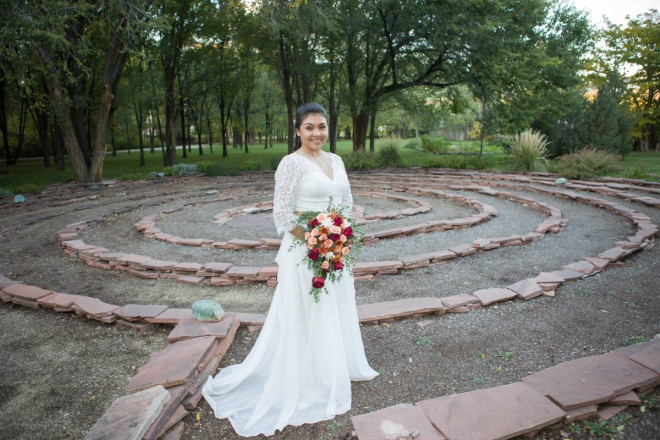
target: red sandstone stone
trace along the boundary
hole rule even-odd
[[[265,321],[266,316],[263,314],[238,313],[237,313],[233,313],[239,321],[241,325],[247,325],[245,326],[252,325],[252,326],[259,325],[263,325]]]
[[[598,415],[601,419],[605,420],[609,420],[618,414],[618,413],[627,409],[629,405],[611,405],[607,404],[609,405],[604,405],[598,409]]]
[[[236,282],[234,279],[230,279],[218,277],[212,277],[210,283],[211,285],[216,286],[226,286],[236,284]]]
[[[38,299],[37,302],[41,305],[45,307],[63,309],[69,309],[78,298],[81,298],[77,295],[72,295],[64,293],[60,293],[54,292],[54,293]]]
[[[536,297],[542,295],[544,291],[537,283],[533,278],[520,281],[509,286],[507,288],[515,292],[521,299],[528,300]]]
[[[161,324],[177,324],[183,315],[190,313],[190,309],[176,308],[169,308],[164,311],[155,317],[149,317],[145,318],[146,322]]]
[[[150,260],[150,258],[146,256],[139,255],[133,254],[126,254],[121,257],[117,258],[117,261],[121,262],[123,264],[130,264],[141,265],[145,262]]]
[[[594,265],[589,262],[585,260],[583,260],[567,265],[562,268],[572,270],[588,275],[592,273],[595,269]]]
[[[458,255],[464,255],[469,252],[473,252],[475,248],[472,248],[471,244],[465,243],[463,243],[456,246],[449,248],[449,252],[450,251]]]
[[[560,283],[565,281],[565,279],[556,275],[552,273],[544,272],[542,272],[534,278],[535,281],[540,284],[541,283]]]
[[[11,297],[11,302],[15,304],[21,305],[25,307],[35,308],[35,309],[39,308],[39,305],[36,300],[30,300],[18,297]]]
[[[151,424],[158,416],[161,410],[170,398],[170,394],[161,386],[156,386],[141,392],[121,397],[115,400],[110,407],[96,423],[85,437],[85,440],[98,440],[115,439],[140,440]]]
[[[204,270],[213,272],[214,273],[224,273],[232,267],[233,265],[232,263],[212,262],[208,263],[204,263]]]
[[[419,439],[426,440],[443,440],[447,438],[435,429],[426,417],[422,409],[415,406],[406,407],[398,406],[394,406],[369,413],[351,417],[352,422],[356,431],[357,435],[360,440],[382,440],[386,438],[398,438],[398,436],[404,429],[408,432],[419,431]]]
[[[353,268],[354,275],[358,275],[373,274],[383,270],[396,270],[402,268],[403,264],[399,261],[380,261],[376,262],[360,262],[355,264]]]
[[[443,297],[439,299],[445,307],[449,309],[460,307],[475,303],[479,301],[479,298],[471,295],[465,294],[461,294],[459,295],[455,295],[447,297]]]
[[[111,315],[118,307],[118,306],[105,303],[96,298],[84,296],[80,296],[71,307],[75,310],[79,311],[84,314],[93,316],[98,318]]]
[[[594,417],[598,414],[597,405],[589,405],[587,406],[568,410],[565,419],[566,423],[572,423],[581,420],[589,418]]]
[[[627,252],[623,249],[619,247],[614,247],[598,255],[598,258],[605,259],[611,261],[617,261],[627,255]]]
[[[368,304],[358,305],[358,314],[360,322],[365,323],[377,322],[383,320],[417,315],[432,314],[444,314],[444,308],[440,300],[434,297],[428,297],[426,298],[412,298]]]
[[[165,349],[154,354],[148,363],[139,368],[138,374],[133,377],[126,388],[127,392],[132,393],[158,385],[169,387],[186,383],[197,371],[197,365],[213,347],[216,340],[215,336],[206,336],[179,341],[169,344]]]
[[[617,396],[608,402],[609,404],[616,405],[636,405],[638,406],[642,404],[641,400],[635,392],[632,391],[627,393]]]
[[[36,300],[40,298],[44,297],[53,293],[53,291],[49,290],[42,289],[38,287],[20,284],[16,283],[3,288],[6,293],[11,295],[17,297],[28,300]]]
[[[146,318],[154,318],[167,310],[168,306],[162,305],[150,305],[128,304],[112,312],[116,315],[127,320],[132,320]]]
[[[476,391],[417,402],[415,405],[421,407],[427,417],[437,429],[450,439],[470,440],[485,439],[506,439],[542,428],[555,423],[565,417],[565,412],[531,387],[521,382],[512,384]]]
[[[473,292],[472,295],[478,298],[484,306],[487,306],[494,303],[511,299],[515,297],[516,293],[508,289],[498,288],[487,288],[489,289],[484,289]]]
[[[262,268],[261,267],[241,266],[234,266],[229,269],[225,275],[231,278],[243,278],[247,276],[257,276],[259,272]]]
[[[11,302],[13,297],[2,290],[0,290],[0,300],[6,303]]]
[[[222,338],[226,337],[234,323],[236,316],[231,313],[226,313],[220,321],[214,322],[206,322],[200,321],[193,317],[191,313],[184,313],[180,319],[177,325],[167,337],[167,342],[175,342],[185,339],[196,338],[206,336],[213,336],[217,338]]]
[[[178,277],[179,281],[190,284],[197,285],[201,284],[204,280],[204,277],[193,276],[187,275],[182,275]]]
[[[616,396],[658,381],[658,374],[624,357],[610,353],[602,355],[580,358],[562,363],[533,374],[521,380],[559,404],[565,410],[582,407],[593,404],[605,403]]]
[[[168,271],[170,270],[179,263],[172,261],[166,261],[150,259],[141,264],[147,269],[158,271]]]
[[[618,348],[612,353],[619,355],[624,356],[660,374],[660,338],[656,338],[648,342],[634,344],[629,346]]]
[[[563,269],[565,270],[562,270],[550,272],[553,276],[558,276],[556,277],[562,278],[566,281],[570,281],[582,278],[585,276],[584,274],[573,270],[567,269]]]
[[[171,269],[175,272],[180,273],[195,273],[203,269],[204,267],[203,265],[196,263],[178,263]]]
[[[278,267],[276,266],[266,266],[268,267],[263,267],[258,273],[259,278],[260,277],[276,277],[278,273]]]

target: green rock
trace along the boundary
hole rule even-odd
[[[209,300],[200,300],[202,301],[197,301],[192,304],[192,314],[197,320],[204,321],[218,321],[224,316],[225,312],[219,303]]]

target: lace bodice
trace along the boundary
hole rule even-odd
[[[273,207],[274,221],[279,235],[292,229],[297,218],[294,212],[315,211],[320,211],[327,208],[331,197],[334,203],[341,203],[347,214],[351,214],[353,202],[348,179],[342,159],[337,155],[330,153],[333,175],[333,180],[317,165],[302,155],[294,153],[286,156],[282,159],[275,174],[275,189]]]

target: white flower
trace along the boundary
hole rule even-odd
[[[326,252],[325,259],[328,260],[332,260],[330,259],[334,258],[334,253],[332,252],[328,252],[327,254]]]
[[[322,222],[321,220],[321,225],[327,228],[328,228],[333,225],[333,223],[332,219],[328,216]]]

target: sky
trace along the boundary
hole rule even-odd
[[[582,10],[588,11],[592,22],[602,28],[604,23],[602,19],[603,15],[607,16],[610,21],[616,24],[627,24],[626,15],[628,15],[632,18],[653,8],[660,10],[660,3],[656,0],[571,0],[576,8]]]

